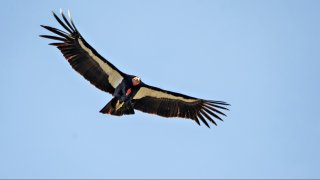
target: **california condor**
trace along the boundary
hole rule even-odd
[[[200,126],[200,120],[208,127],[210,127],[207,120],[216,125],[214,118],[222,120],[217,114],[227,116],[220,110],[229,110],[225,107],[230,105],[222,101],[213,101],[196,98],[178,93],[168,91],[155,87],[143,83],[139,77],[127,74],[122,72],[104,58],[94,49],[87,43],[76,27],[69,13],[69,21],[66,17],[61,10],[62,20],[53,12],[55,18],[64,29],[64,31],[48,26],[40,25],[44,28],[55,34],[55,36],[47,35],[39,35],[42,37],[58,41],[48,45],[56,46],[62,53],[71,66],[86,79],[95,86],[101,90],[112,94],[113,98],[100,112],[104,114],[109,114],[118,116],[134,114],[134,109],[144,112],[154,114],[165,117],[176,117],[192,119]]]

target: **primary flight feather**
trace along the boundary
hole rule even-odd
[[[101,90],[111,94],[115,97],[99,112],[118,116],[134,114],[134,109],[144,112],[154,114],[165,117],[176,117],[192,119],[199,125],[201,120],[207,127],[210,127],[207,121],[217,125],[214,119],[222,120],[219,115],[226,115],[220,110],[229,110],[225,107],[230,105],[222,101],[213,101],[196,98],[178,93],[168,91],[155,87],[143,83],[139,77],[123,73],[112,64],[104,58],[94,49],[88,44],[79,32],[69,14],[69,21],[61,10],[61,19],[53,12],[54,17],[65,30],[64,31],[48,26],[40,25],[44,28],[55,34],[55,36],[47,35],[39,35],[42,37],[58,41],[48,44],[58,48],[69,63],[73,68],[92,84]]]

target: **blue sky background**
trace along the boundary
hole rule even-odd
[[[320,1],[280,1],[276,0],[260,1],[92,1],[0,1],[1,66],[0,75],[0,178],[320,178],[320,117],[319,113],[320,107]],[[144,82],[166,89],[206,99],[223,100],[232,104],[228,117],[216,127],[209,129],[203,126],[199,127],[192,121],[181,119],[167,119],[137,112],[135,116],[117,117],[101,115],[99,111],[112,97],[98,90],[70,68],[58,50],[47,45],[52,41],[39,38],[39,34],[49,34],[38,25],[42,24],[59,27],[51,13],[52,9],[58,13],[60,8],[70,9],[80,32],[93,47],[122,71],[141,76]]]

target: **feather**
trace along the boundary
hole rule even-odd
[[[74,31],[76,30],[74,29],[73,28],[70,24],[66,17],[65,16],[63,12],[61,14],[65,22],[68,26],[68,27]]]
[[[222,121],[223,121],[219,116],[209,110],[205,108],[203,108],[203,110],[211,115],[216,118]]]
[[[201,114],[200,112],[198,113],[197,114],[197,115],[205,125],[209,128],[210,128],[209,124],[207,123],[205,119]]]
[[[58,21],[60,25],[64,27],[68,32],[72,34],[73,32],[71,29],[66,26],[54,12],[52,12],[56,20]]]
[[[200,110],[200,113],[204,115],[207,119],[215,125],[217,126],[216,122],[203,110]]]
[[[227,115],[218,110],[208,105],[204,104],[204,106],[203,104],[204,108],[208,108],[213,111],[218,113],[224,116],[225,116]]]
[[[40,37],[51,39],[55,40],[64,41],[65,41],[65,39],[60,37],[53,36],[47,35],[40,35]]]
[[[71,40],[72,39],[68,36],[69,35],[64,32],[55,28],[54,28],[47,26],[42,25],[40,26],[56,34],[66,38],[67,39]]]
[[[228,108],[217,105],[209,102],[206,102],[206,104],[207,104],[214,107],[226,110],[230,110]]]

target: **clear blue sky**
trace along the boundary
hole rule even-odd
[[[320,178],[320,117],[319,113],[320,107],[320,1],[280,1],[276,0],[258,1],[92,1],[0,1],[1,66],[0,77],[0,178]],[[232,105],[225,122],[219,122],[219,126],[208,129],[191,121],[182,119],[167,119],[137,112],[135,116],[117,117],[103,115],[97,112],[112,98],[109,94],[101,92],[72,70],[58,50],[47,45],[51,41],[39,38],[39,34],[48,34],[39,24],[58,26],[51,13],[52,9],[58,13],[60,8],[70,9],[80,32],[93,47],[122,71],[141,76],[144,82],[166,89],[202,98],[226,101]]]

